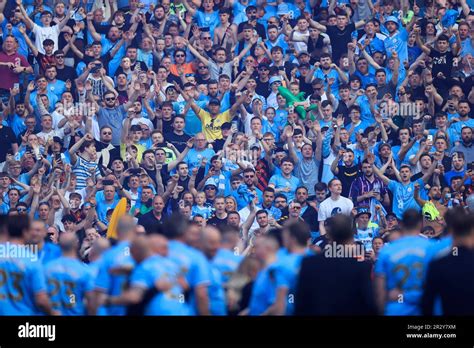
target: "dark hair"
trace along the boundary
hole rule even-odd
[[[402,224],[405,229],[411,230],[416,229],[420,227],[422,223],[422,216],[419,211],[418,211],[414,209],[408,209],[403,213],[402,220]]]
[[[289,235],[295,239],[299,246],[306,246],[307,242],[311,235],[310,230],[310,229],[307,223],[301,222],[294,222],[285,226],[285,229],[288,231]]]
[[[264,189],[263,193],[268,192],[275,193],[275,189],[272,187],[268,186]]]
[[[327,222],[328,224],[328,234],[331,240],[337,243],[343,243],[349,240],[353,235],[353,231],[352,227],[353,223],[351,217],[341,214],[337,214],[329,219]]]
[[[289,156],[285,157],[281,160],[281,164],[285,163],[283,162],[288,162],[294,165],[294,161],[289,157],[287,157]]]
[[[452,209],[448,209],[444,217],[447,225],[447,231],[457,236],[466,236],[470,234],[472,230],[474,220],[472,213],[468,213],[464,208],[460,207],[455,207]]]
[[[266,214],[268,217],[268,212],[266,210],[262,209],[261,209],[256,212],[256,216],[263,214]]]
[[[323,182],[318,182],[320,183],[315,184],[314,189],[316,191],[327,191],[327,184]]]
[[[13,215],[14,216],[9,216],[7,222],[7,227],[8,235],[11,237],[16,238],[20,238],[23,236],[24,232],[28,230],[30,227],[30,220],[28,216],[28,215],[17,216]]]
[[[277,193],[275,196],[275,200],[278,198],[284,198],[285,201],[288,202],[288,200],[286,196],[282,193]]]

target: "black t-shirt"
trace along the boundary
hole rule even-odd
[[[65,66],[65,67],[61,69],[57,68],[57,79],[60,80],[65,81],[70,80],[71,82],[75,80],[77,77],[77,75],[75,69],[71,67],[67,66]]]
[[[315,232],[319,231],[318,213],[312,206],[308,205],[307,206],[304,212],[301,217],[310,227],[311,231],[315,231]]]
[[[351,166],[353,167],[348,167],[339,165],[338,168],[338,173],[337,178],[341,181],[342,185],[342,196],[347,197],[348,197],[349,192],[352,182],[356,179],[359,172],[359,166],[357,165]]]
[[[258,36],[264,40],[266,39],[266,33],[265,28],[262,24],[258,23],[257,23],[255,27],[254,27],[258,34]],[[238,28],[238,32],[239,34],[244,31],[243,30],[244,25],[248,24],[250,22],[246,21],[239,24]]]
[[[198,85],[203,84],[207,84],[211,79],[209,74],[209,77],[207,79],[203,79],[203,78],[200,74],[196,74],[195,76],[196,80],[196,82]]]
[[[10,127],[5,126],[1,126],[0,131],[0,163],[5,161],[6,159],[7,152],[12,151],[12,144],[17,144],[17,140],[13,131]]]
[[[164,134],[171,133],[173,130],[172,126],[173,120],[174,119],[172,119],[168,121],[163,119],[162,122],[162,129]],[[156,117],[155,119],[155,129],[156,127]],[[166,140],[168,140],[167,138]]]
[[[164,135],[164,139],[165,137],[166,141],[171,143],[176,147],[179,152],[183,152],[186,147],[186,143],[191,137],[185,133],[182,134],[184,135],[179,135],[173,132],[169,132],[171,133],[165,133]]]
[[[345,28],[341,30],[336,26],[327,26],[327,30],[326,32],[330,38],[332,47],[332,62],[338,62],[342,54],[347,53],[347,44],[352,41],[351,33],[356,29],[354,23],[349,23]]]
[[[214,226],[226,225],[227,223],[227,217],[223,219],[218,218],[216,215],[212,215],[210,219],[207,222],[208,225],[216,225]]]
[[[144,227],[147,234],[154,232],[157,226],[162,224],[163,222],[163,216],[162,214],[161,219],[157,219],[153,213],[153,211],[151,211],[139,217],[137,224],[142,226]]]
[[[270,92],[269,80],[265,82],[261,82],[260,79],[257,79],[256,89],[256,93],[266,98],[269,96],[271,91]]]
[[[432,48],[429,56],[432,60],[432,74],[435,79],[440,71],[442,72],[446,78],[450,78],[453,65],[453,60],[455,56],[449,51],[442,53]]]

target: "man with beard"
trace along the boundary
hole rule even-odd
[[[318,212],[311,206],[307,203],[308,197],[308,189],[304,186],[300,186],[302,187],[297,188],[296,192],[295,201],[296,202],[300,203],[301,207],[300,216],[309,226],[311,232],[315,232],[319,231],[318,218]]]
[[[119,147],[114,146],[111,144],[112,138],[112,133],[113,131],[111,127],[107,126],[103,126],[100,130],[100,139],[98,142],[96,139],[96,148],[97,154],[99,161],[98,163],[104,167],[108,167],[115,159],[120,158],[120,151]]]
[[[446,225],[445,221],[444,216],[447,211],[447,207],[440,202],[442,196],[441,192],[441,188],[438,186],[433,186],[429,189],[428,194],[429,200],[425,200],[420,197],[420,185],[416,182],[414,193],[415,200],[422,209],[423,221],[423,227],[429,226],[433,228],[435,232],[435,236],[440,235],[444,229]]]
[[[91,14],[87,14],[87,27],[92,38],[96,41],[102,43],[102,53],[109,53],[101,57],[106,59],[106,61],[104,64],[109,76],[114,76],[115,73],[120,64],[122,58],[124,57],[125,53],[124,39],[120,37],[123,35],[121,31],[117,26],[112,26],[109,28],[107,36],[99,34],[96,30],[92,22],[92,18]]]
[[[303,144],[300,151],[296,152],[293,140],[293,129],[288,127],[286,132],[287,138],[287,142],[290,156],[295,164],[295,175],[300,181],[303,186],[307,187],[312,191],[308,193],[312,196],[315,194],[314,187],[318,182],[319,173],[322,157],[322,137],[319,124],[318,122],[312,122],[312,129],[316,136],[316,148],[314,151],[312,144]]]
[[[466,163],[470,163],[474,162],[474,155],[472,137],[473,133],[472,128],[468,126],[464,126],[461,130],[461,142],[456,146],[452,149],[451,153],[463,153]]]
[[[352,199],[352,201],[358,205],[370,205],[372,198],[374,198],[385,205],[390,203],[387,189],[382,180],[374,175],[373,165],[366,160],[362,161],[362,175],[358,176],[352,183],[348,197]]]
[[[104,93],[103,100],[105,103],[105,107],[100,107],[96,103],[96,110],[98,110],[96,116],[99,127],[109,126],[112,130],[112,138],[110,142],[114,146],[119,146],[121,143],[121,138],[123,123],[127,116],[127,111],[133,104],[138,97],[139,92],[135,89],[128,102],[124,104],[117,106],[117,97],[115,91],[108,91]]]
[[[320,79],[324,81],[324,88],[327,89],[328,80],[332,80],[334,81],[331,87],[332,93],[338,96],[339,86],[342,83],[348,83],[349,81],[347,77],[343,71],[335,64],[332,62],[331,55],[327,53],[323,53],[320,58],[319,69],[315,70],[316,65],[313,67],[306,78],[306,83],[311,83],[315,79]]]

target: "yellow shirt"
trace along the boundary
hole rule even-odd
[[[211,119],[211,115],[208,112],[201,109],[198,115],[201,120],[203,133],[204,133],[207,140],[213,140],[222,139],[222,135],[221,128],[222,124],[226,122],[230,122],[230,114],[229,110],[226,111],[217,115],[216,119]]]
[[[137,149],[137,162],[140,163],[141,163],[143,153],[146,149],[143,145],[139,144],[133,144]],[[126,155],[127,145],[125,144],[121,144],[120,147],[121,158],[125,161]]]

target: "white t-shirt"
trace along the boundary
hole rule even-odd
[[[51,39],[54,43],[54,47],[53,52],[58,50],[58,39],[60,32],[59,25],[54,25],[50,27],[40,27],[35,23],[33,27],[33,32],[35,35],[35,45],[40,53],[45,54],[43,46],[43,41],[47,39]]]
[[[318,221],[324,221],[329,218],[335,215],[339,214],[350,215],[354,206],[351,200],[342,196],[340,196],[338,200],[334,200],[330,197],[324,200],[320,205],[318,213]]]
[[[297,30],[295,30],[293,36],[294,39],[297,40],[302,40],[305,38],[309,38],[309,30],[304,31],[306,32],[301,32]],[[303,42],[297,41],[299,42],[294,42],[294,46],[296,53],[299,53],[303,51],[307,51],[307,44],[304,42]]]

